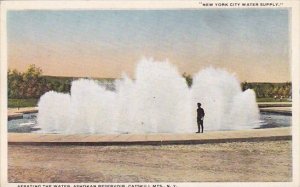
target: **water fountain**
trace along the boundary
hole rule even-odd
[[[242,91],[239,82],[235,76],[222,69],[207,68],[194,75],[192,88],[188,87],[185,80],[178,71],[176,67],[167,61],[163,62],[156,62],[150,59],[143,59],[137,65],[135,76],[135,81],[124,75],[122,79],[115,81],[116,91],[109,90],[97,83],[97,81],[84,79],[73,81],[70,94],[59,93],[52,91],[45,93],[40,99],[38,106],[39,110],[38,117],[38,123],[43,132],[52,133],[64,133],[68,134],[87,133],[101,133],[105,134],[126,133],[179,133],[194,132],[197,130],[196,119],[196,113],[197,103],[201,102],[206,114],[204,121],[205,130],[230,130],[254,128],[259,125],[259,111],[256,103],[254,90],[250,90]]]

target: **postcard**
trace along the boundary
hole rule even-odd
[[[275,1],[53,1],[1,1],[1,186],[18,187],[168,187],[191,186],[299,186],[299,106],[300,61],[299,56],[299,1]]]

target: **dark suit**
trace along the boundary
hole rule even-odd
[[[204,109],[200,107],[200,108],[197,109],[197,120],[198,128],[198,132],[200,132],[200,125],[202,129],[202,134],[203,132],[203,119],[205,115],[204,110]]]

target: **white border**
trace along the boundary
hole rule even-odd
[[[0,96],[1,100],[0,108],[1,114],[1,180],[1,186],[13,187],[18,186],[18,183],[7,183],[7,41],[6,14],[8,10],[90,10],[96,10],[131,9],[209,9],[213,8],[230,9],[236,8],[238,9],[253,8],[257,9],[262,8],[274,9],[274,7],[215,7],[203,7],[198,3],[206,1],[131,1],[122,1],[117,1],[7,1],[1,2],[1,48],[0,52],[1,62],[0,70],[1,74],[1,78],[0,82],[1,88]],[[300,33],[299,26],[300,15],[299,14],[299,1],[286,0],[280,1],[271,0],[267,1],[236,1],[221,0],[208,2],[224,2],[237,3],[246,2],[257,3],[266,2],[264,3],[276,2],[283,3],[283,5],[277,8],[291,8],[291,34],[290,39],[291,53],[290,58],[292,62],[291,71],[292,75],[293,97],[293,105],[292,109],[293,113],[292,121],[293,121],[292,131],[293,139],[292,143],[293,147],[293,182],[271,182],[265,183],[261,182],[251,183],[197,183],[160,183],[163,184],[177,184],[177,186],[200,186],[244,186],[270,186],[275,187],[292,186],[299,187],[300,170],[299,163],[299,144],[300,122],[299,118],[300,110],[300,98],[299,100],[300,90],[299,86],[300,80],[300,59],[299,54],[300,50],[299,33]],[[148,183],[139,183],[142,184],[150,184]],[[25,183],[28,184],[35,184],[33,183]]]

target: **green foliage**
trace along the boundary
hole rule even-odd
[[[253,83],[243,82],[241,86],[243,91],[247,89],[252,89],[255,91],[257,98],[261,98],[265,100],[280,101],[287,100],[287,98],[291,98],[292,89],[292,85],[291,82],[281,83]],[[267,99],[267,98],[271,98],[272,99]]]
[[[42,76],[42,70],[34,65],[30,65],[26,71],[24,72],[20,72],[14,69],[15,70],[8,70],[8,98],[17,99],[30,99],[32,98],[37,99],[46,92],[52,90],[59,92],[69,92],[70,90],[71,84],[71,80],[57,79],[50,79],[44,76]]]
[[[187,83],[188,87],[192,87],[191,86],[193,82],[192,76],[188,74],[185,72],[184,72],[182,76],[185,78]]]
[[[33,107],[37,106],[38,99],[8,99],[8,107],[11,108],[27,107]]]
[[[20,72],[15,69],[13,70],[8,70],[8,99],[37,99],[46,92],[51,90],[64,93],[69,93],[71,88],[71,82],[79,78],[68,77],[42,76],[42,70],[34,65],[30,65],[25,72]],[[109,82],[113,82],[115,80],[112,78],[96,78],[96,80]]]
[[[42,76],[42,70],[39,68],[35,67],[35,65],[30,65],[28,69],[24,72],[19,72],[16,70],[9,70],[8,73],[8,97],[11,98],[20,99],[33,98],[37,98],[41,95],[47,91],[51,90],[50,89],[45,82],[44,78]]]

